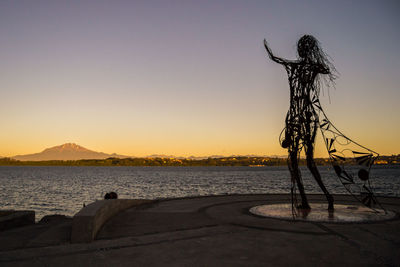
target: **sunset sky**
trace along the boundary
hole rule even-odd
[[[283,155],[287,152],[280,147],[278,140],[289,105],[289,91],[286,73],[282,67],[269,60],[263,46],[263,38],[267,39],[276,55],[290,59],[296,59],[295,43],[304,34],[312,34],[318,39],[340,73],[335,89],[324,90],[321,94],[322,105],[333,124],[350,138],[384,155],[400,153],[400,30],[400,1],[281,1],[127,1],[40,1],[3,1],[0,6],[0,157],[39,152],[46,148],[69,142],[73,142],[93,150],[135,156],[162,154],[181,156],[230,155],[234,154]],[[317,143],[317,156],[328,156],[322,143]]]

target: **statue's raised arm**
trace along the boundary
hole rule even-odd
[[[271,49],[270,48],[266,40],[264,38],[264,45],[271,60],[272,60],[277,63],[284,65],[287,65],[289,62],[287,60],[274,56]]]

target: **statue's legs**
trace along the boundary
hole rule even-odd
[[[317,182],[319,186],[324,193],[328,201],[328,210],[334,210],[334,204],[333,206],[334,200],[333,198],[330,194],[323,183],[321,176],[318,170],[314,160],[314,142],[317,128],[315,124],[312,131],[312,135],[308,135],[308,140],[305,140],[305,149],[307,164],[307,166],[314,178]]]
[[[289,152],[288,165],[291,175],[291,179],[296,182],[298,188],[301,196],[302,202],[302,203],[298,208],[306,209],[310,209],[307,198],[305,192],[301,177],[301,175],[298,164],[298,142],[299,141],[295,142],[294,146],[289,149]]]

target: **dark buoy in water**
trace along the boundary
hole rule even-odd
[[[118,196],[116,192],[108,192],[110,193],[106,193],[104,197],[104,199],[118,199]]]

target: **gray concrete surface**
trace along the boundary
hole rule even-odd
[[[0,231],[22,226],[33,224],[35,223],[35,212],[30,210],[19,211],[13,210],[0,210]]]
[[[289,201],[289,195],[228,195],[222,196],[164,200],[127,209],[108,220],[99,232],[95,241],[89,244],[71,244],[67,237],[71,227],[71,218],[0,232],[0,266],[167,266],[294,266],[400,266],[400,222],[397,216],[394,220],[357,224],[342,224],[299,222],[258,217],[249,213],[248,209],[256,205]],[[386,208],[395,212],[400,213],[400,198],[379,198]],[[357,204],[351,197],[334,196],[338,203]],[[324,202],[324,197],[312,194],[309,199],[313,202]]]
[[[72,222],[71,239],[71,243],[85,243],[92,242],[95,238],[99,230],[103,227],[104,223],[117,214],[125,210],[134,206],[139,205],[150,202],[150,200],[124,199],[108,199],[106,200],[100,200],[92,203],[81,209],[73,218]]]

